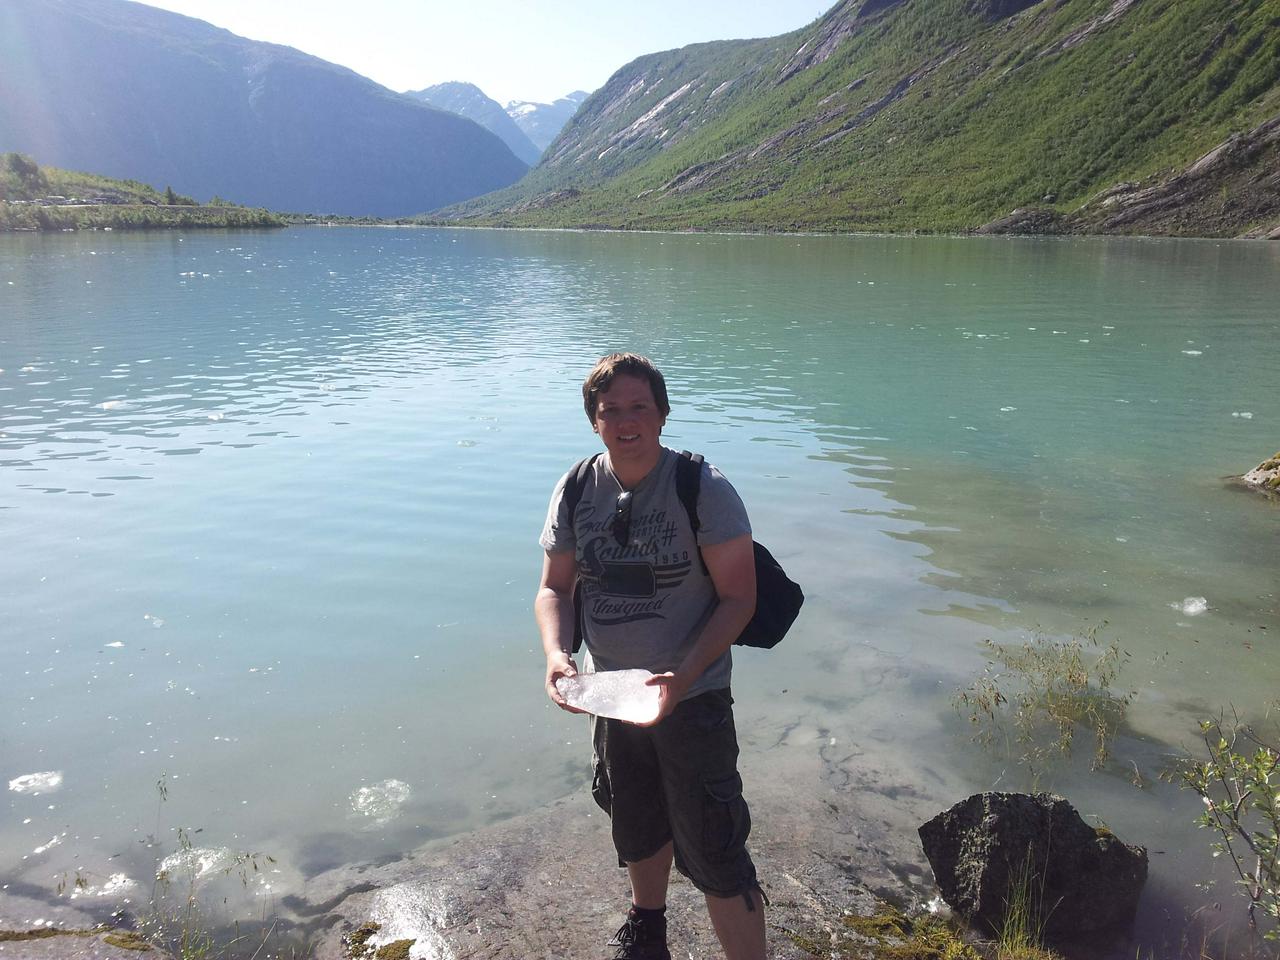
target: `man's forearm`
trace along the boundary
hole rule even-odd
[[[691,687],[707,668],[729,649],[750,620],[755,610],[755,598],[722,598],[701,632],[698,639],[675,672],[686,688]]]
[[[573,605],[571,596],[549,588],[541,588],[535,600],[535,616],[540,632],[545,655],[549,658],[558,654],[571,655],[573,636]]]

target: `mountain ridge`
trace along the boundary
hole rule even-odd
[[[0,15],[0,150],[20,150],[54,166],[163,183],[197,196],[236,196],[251,205],[287,210],[357,215],[399,216],[419,213],[515,182],[526,168],[497,137],[473,122],[408,99],[342,67],[284,46],[247,40],[204,21],[122,0],[5,0]]]
[[[654,229],[907,230],[970,231],[991,223],[1016,208],[1044,207],[1071,230],[1241,233],[1280,221],[1280,186],[1267,168],[1270,147],[1247,155],[1253,174],[1230,181],[1247,195],[1225,198],[1229,215],[1184,222],[1138,217],[1104,228],[1106,218],[1070,216],[1096,195],[1121,183],[1152,183],[1173,177],[1207,151],[1280,115],[1280,6],[1271,0],[843,0],[808,27],[775,38],[702,44],[640,57],[615,73],[549,147],[540,166],[511,188],[449,208],[443,215],[464,223]]]

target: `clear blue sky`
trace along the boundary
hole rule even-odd
[[[513,99],[547,102],[576,89],[595,90],[620,66],[640,55],[702,41],[779,35],[808,24],[831,7],[835,0],[558,0],[151,0],[151,5],[199,18],[248,38],[284,44],[350,68],[394,90],[418,89],[449,80],[471,81],[500,103]]]

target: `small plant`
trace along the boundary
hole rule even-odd
[[[238,877],[243,887],[248,887],[251,873],[259,872],[261,863],[274,864],[274,858],[263,854],[242,852],[230,854],[196,848],[186,827],[177,827],[176,832],[178,849],[173,855],[157,862],[149,915],[140,923],[146,940],[163,945],[177,960],[209,960],[221,954],[228,954],[246,938],[238,936],[223,945],[215,936],[213,924],[200,903],[200,887],[202,879],[213,872]],[[160,831],[161,811],[169,795],[166,773],[155,783],[158,797],[156,836]],[[274,929],[273,923],[263,936],[259,953]],[[147,840],[153,847],[159,845],[154,835]]]
[[[1020,960],[1050,956],[1044,945],[1044,931],[1047,918],[1044,901],[1045,874],[1037,869],[1033,852],[1029,846],[1026,855],[1017,867],[1011,870],[1004,914],[997,932],[996,947],[996,960]]]
[[[1227,856],[1237,873],[1237,883],[1249,901],[1248,911],[1250,926],[1268,940],[1280,940],[1280,769],[1280,748],[1265,741],[1237,719],[1224,729],[1223,719],[1201,722],[1201,733],[1208,755],[1208,760],[1184,759],[1177,772],[1182,785],[1198,793],[1206,809],[1197,820],[1198,826],[1216,832],[1213,857]],[[1259,914],[1266,918],[1260,925]]]
[[[1009,742],[1009,725],[1021,750],[1018,758],[1037,778],[1053,755],[1070,755],[1078,728],[1088,731],[1093,741],[1092,769],[1100,769],[1109,760],[1112,743],[1135,692],[1116,693],[1111,689],[1128,654],[1114,641],[1103,648],[1097,637],[1098,628],[1092,628],[1082,635],[1059,641],[1038,632],[1022,644],[1001,644],[985,639],[990,658],[983,673],[971,686],[956,693],[953,703],[978,730],[973,739],[988,746],[1000,741]]]

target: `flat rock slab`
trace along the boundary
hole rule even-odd
[[[167,955],[152,947],[146,947],[130,938],[126,932],[121,940],[122,931],[45,929],[36,931],[20,931],[0,930],[0,960],[145,960],[167,960]],[[8,939],[13,936],[28,937],[34,935],[33,939]]]
[[[584,792],[541,810],[453,840],[429,844],[403,860],[376,867],[342,867],[311,879],[301,900],[287,904],[296,915],[311,916],[318,927],[315,960],[339,960],[350,955],[342,937],[370,921],[381,927],[367,943],[374,948],[399,940],[413,940],[412,960],[536,960],[592,960],[612,955],[605,943],[622,921],[629,898],[625,871],[616,866],[606,818]],[[769,956],[778,960],[811,960],[813,953],[795,942],[830,943],[846,912],[874,915],[885,899],[916,907],[933,894],[921,852],[905,831],[890,830],[880,814],[881,794],[793,792],[789,777],[743,767],[755,826],[749,844],[768,898]],[[668,904],[668,939],[675,958],[721,957],[700,892],[674,873]],[[859,796],[868,806],[858,810]]]
[[[153,948],[145,951],[125,948],[107,941],[108,935],[114,934],[116,939],[128,932],[117,930],[103,930],[94,915],[69,902],[51,902],[7,891],[0,899],[0,960],[143,960],[167,960],[167,955]],[[31,920],[36,917],[43,918],[41,925],[33,929]]]

